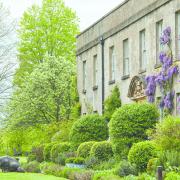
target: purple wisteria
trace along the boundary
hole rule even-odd
[[[171,39],[171,29],[172,28],[168,27],[163,31],[163,33],[160,39],[160,43],[164,46],[167,46],[169,50],[166,52],[162,51],[159,56],[159,60],[162,66],[161,70],[160,71],[157,75],[151,75],[146,77],[147,89],[146,87],[145,94],[147,95],[148,99],[149,102],[153,103],[155,100],[155,95],[157,86],[159,87],[162,95],[161,98],[159,106],[162,110],[166,109],[170,112],[172,111],[173,107],[173,101],[175,92],[174,91],[172,87],[173,85],[173,76],[178,74],[179,72],[178,66],[173,64],[173,60],[172,51],[170,47]]]

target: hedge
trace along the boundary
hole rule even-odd
[[[56,162],[57,159],[59,154],[62,153],[70,151],[71,146],[70,143],[66,142],[62,143],[61,143],[53,145],[52,149],[51,150],[51,160],[54,162]]]
[[[133,143],[139,142],[147,139],[146,130],[154,127],[156,123],[159,116],[159,114],[156,108],[153,104],[145,103],[133,103],[135,104],[131,104],[125,105],[120,108],[114,113],[110,122],[110,138],[112,142],[113,146],[113,150],[116,157],[118,159],[126,158],[129,150]]]
[[[106,122],[104,118],[103,117],[96,114],[92,115],[88,115],[84,116],[75,122],[71,130],[70,135],[70,141],[74,144],[79,145],[84,142],[91,141],[102,141],[107,139],[108,137],[108,127]]]
[[[113,155],[112,146],[110,142],[104,141],[102,142],[98,142],[94,143],[94,144],[91,149],[90,154],[91,157],[95,157],[96,158],[100,161],[104,161],[109,160],[112,156],[113,158]]]
[[[80,146],[79,146],[77,151],[77,155],[80,157],[86,158],[90,156],[90,152],[93,145],[94,145],[95,141],[88,141],[90,142],[85,142],[80,144]]]
[[[148,141],[143,141],[145,142],[140,142],[133,145],[129,152],[128,157],[128,159],[131,164],[135,164],[138,171],[141,172],[145,172],[147,168],[147,163],[148,165],[149,160],[155,157],[157,157],[157,150],[155,146],[152,142]]]

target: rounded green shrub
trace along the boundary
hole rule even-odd
[[[54,144],[55,143],[49,143],[45,145],[44,148],[43,154],[44,158],[44,161],[50,161],[51,160],[50,156],[51,158],[51,150]]]
[[[80,157],[86,158],[90,156],[90,152],[93,145],[94,145],[95,141],[88,141],[90,142],[85,142],[80,144],[80,146],[79,146],[77,151],[77,155]]]
[[[70,135],[70,141],[75,144],[78,145],[84,142],[91,141],[99,141],[106,140],[108,137],[108,127],[106,122],[104,118],[103,117],[96,114],[92,114],[94,115],[88,115],[84,116],[75,122],[71,130]]]
[[[62,153],[70,151],[71,146],[70,143],[66,142],[62,143],[61,143],[53,145],[52,149],[51,150],[51,159],[53,162],[57,162],[58,155]]]
[[[121,159],[126,158],[127,155],[129,150],[133,143],[139,142],[147,139],[146,130],[154,127],[156,123],[159,116],[158,112],[155,106],[151,104],[147,103],[135,103],[131,104],[125,105],[118,109],[113,115],[110,122],[110,137],[112,142],[113,148],[114,153],[117,159]]]
[[[94,143],[94,144],[91,149],[90,154],[91,157],[95,157],[96,158],[100,161],[104,161],[108,160],[113,157],[113,155],[112,146],[110,142],[104,141],[102,142],[98,142]]]
[[[145,142],[140,142],[133,145],[130,150],[128,155],[128,159],[131,164],[135,164],[138,171],[140,172],[144,172],[146,170],[148,162],[149,162],[149,160],[155,157],[157,157],[157,149],[153,143],[149,141],[143,141]]]

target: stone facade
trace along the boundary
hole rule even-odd
[[[180,10],[180,0],[126,0],[121,4],[103,17],[77,36],[77,61],[78,83],[78,90],[82,107],[82,114],[88,113],[90,110],[102,114],[103,110],[103,101],[109,96],[114,85],[118,85],[121,95],[122,104],[129,103],[140,99],[144,99],[144,87],[145,89],[144,77],[149,74],[156,73],[159,67],[158,63],[159,44],[158,27],[163,29],[169,25],[172,29],[172,46],[173,54],[178,54],[178,41],[177,34],[180,28],[180,19],[177,20],[177,15]],[[177,106],[176,100],[180,93],[180,84],[176,77],[174,80],[174,88],[176,92],[175,100],[175,106]],[[142,58],[146,61],[144,69],[142,69]],[[161,95],[157,89],[156,97],[157,101]],[[175,107],[174,114],[179,114]],[[142,56],[142,52],[147,57]],[[129,49],[125,52],[125,48]],[[142,45],[144,41],[145,45]],[[142,35],[142,41],[141,38],[141,33]],[[143,51],[143,46],[145,46]]]

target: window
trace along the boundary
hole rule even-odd
[[[123,41],[123,75],[129,75],[129,40],[127,39]]]
[[[93,85],[96,86],[97,86],[98,70],[97,67],[97,56],[96,54],[93,58]]]
[[[177,93],[176,98],[176,115],[179,116],[180,116],[180,93]]]
[[[163,28],[163,20],[162,20],[156,23],[156,51],[157,55],[156,60],[156,64],[159,64],[159,55],[160,53],[163,49],[163,47],[161,43],[160,42],[160,38],[162,34]]]
[[[83,90],[87,89],[86,88],[86,77],[87,79],[86,74],[86,61],[83,61]]]
[[[179,60],[180,57],[180,11],[176,13],[176,56]]]
[[[140,33],[140,70],[145,70],[146,68],[147,59],[146,52],[146,37],[145,30],[142,30]]]
[[[110,75],[109,80],[111,81],[115,80],[115,55],[114,46],[112,46],[109,50],[110,54],[108,55],[110,56],[109,59],[110,60],[109,65],[110,71],[109,69]]]

